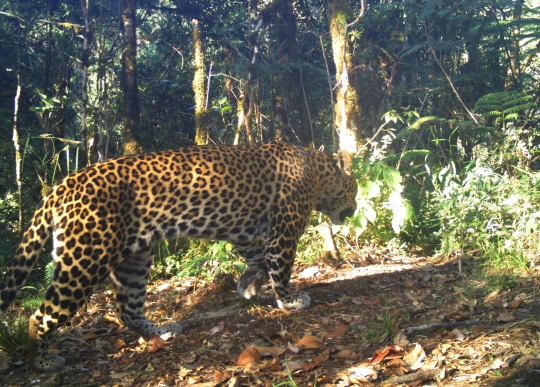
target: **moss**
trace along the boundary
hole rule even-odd
[[[192,33],[194,52],[195,71],[192,85],[194,93],[195,105],[195,120],[196,130],[195,141],[197,145],[203,145],[207,143],[208,139],[208,130],[209,116],[205,106],[205,80],[204,55],[202,47],[202,40],[199,26],[197,20],[192,20]]]

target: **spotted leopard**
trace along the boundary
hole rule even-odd
[[[152,246],[155,241],[174,236],[226,240],[232,243],[249,266],[238,282],[238,292],[246,298],[252,297],[269,279],[279,308],[297,310],[309,307],[311,298],[305,293],[291,294],[288,287],[298,241],[305,229],[311,212],[315,210],[326,214],[334,224],[340,224],[355,211],[357,184],[351,171],[351,157],[345,152],[339,152],[335,159],[320,151],[298,147],[282,142],[272,142],[260,147],[226,146],[195,146],[148,154],[121,157],[87,167],[68,176],[54,186],[44,197],[36,210],[15,256],[0,285],[0,314],[6,311],[22,287],[48,239],[52,236],[52,254],[54,262],[54,275],[42,304],[30,319],[29,353],[35,369],[48,371],[61,368],[66,359],[47,351],[51,334],[61,324],[66,323],[87,300],[97,285],[110,277],[116,291],[116,314],[124,324],[148,340],[153,335],[174,334],[182,331],[181,325],[171,324],[158,327],[145,317],[144,310],[147,283],[152,264]]]

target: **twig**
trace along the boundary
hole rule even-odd
[[[480,325],[489,326],[483,322],[477,321],[457,321],[455,322],[450,322],[431,324],[427,324],[405,328],[403,331],[406,334],[418,331],[425,330],[443,328],[451,328],[463,326],[471,326]]]
[[[406,375],[393,377],[383,382],[383,384],[399,384],[408,383],[416,381],[429,380],[435,380],[439,381],[443,379],[445,375],[445,369],[432,369],[434,370],[421,371],[414,373]]]
[[[269,336],[259,331],[256,332],[256,333],[264,338],[270,343],[274,346],[279,347],[279,345],[275,342],[272,340],[271,340]]]
[[[207,75],[207,89],[205,105],[205,110],[209,109],[208,108],[208,103],[210,88],[210,80],[211,82],[212,73],[213,61],[210,62],[208,77]]]
[[[478,125],[479,124],[476,118],[473,113],[469,110],[461,98],[459,94],[453,84],[451,80],[451,79],[442,66],[436,55],[435,51],[432,46],[428,36],[427,31],[425,31],[426,38],[428,47],[430,51],[436,62],[446,78],[451,88],[464,109],[465,109],[474,122]]]
[[[315,147],[314,136],[314,132],[308,102],[305,90],[305,88],[302,74],[300,74],[300,78],[303,95],[306,108],[307,111],[311,134],[311,139],[312,147]]]

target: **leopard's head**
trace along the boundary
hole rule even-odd
[[[315,209],[327,215],[332,223],[336,225],[341,225],[345,223],[346,218],[353,215],[357,207],[356,198],[358,186],[352,170],[352,159],[349,153],[342,150],[337,153],[334,159],[335,162],[334,171],[330,180],[324,181],[323,194],[319,199]]]

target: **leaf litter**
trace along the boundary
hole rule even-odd
[[[148,288],[147,315],[159,324],[178,320],[185,325],[185,333],[165,340],[155,335],[147,342],[125,327],[111,312],[114,296],[110,290],[97,291],[87,309],[79,312],[68,327],[60,331],[51,349],[67,358],[66,368],[55,374],[37,374],[31,371],[22,353],[11,359],[0,352],[0,374],[3,386],[39,385],[116,386],[250,386],[271,387],[292,378],[298,386],[406,385],[411,386],[537,386],[540,379],[540,286],[536,276],[524,277],[513,289],[488,292],[486,283],[469,279],[465,269],[461,274],[454,261],[427,263],[425,258],[384,254],[370,254],[371,259],[345,258],[347,264],[335,269],[322,263],[297,269],[297,273],[316,273],[305,286],[313,301],[311,309],[295,312],[274,309],[271,291],[265,291],[255,304],[237,299],[233,283],[223,286],[227,279],[196,286],[179,286],[173,281],[161,281]],[[295,275],[294,284],[304,280]]]

